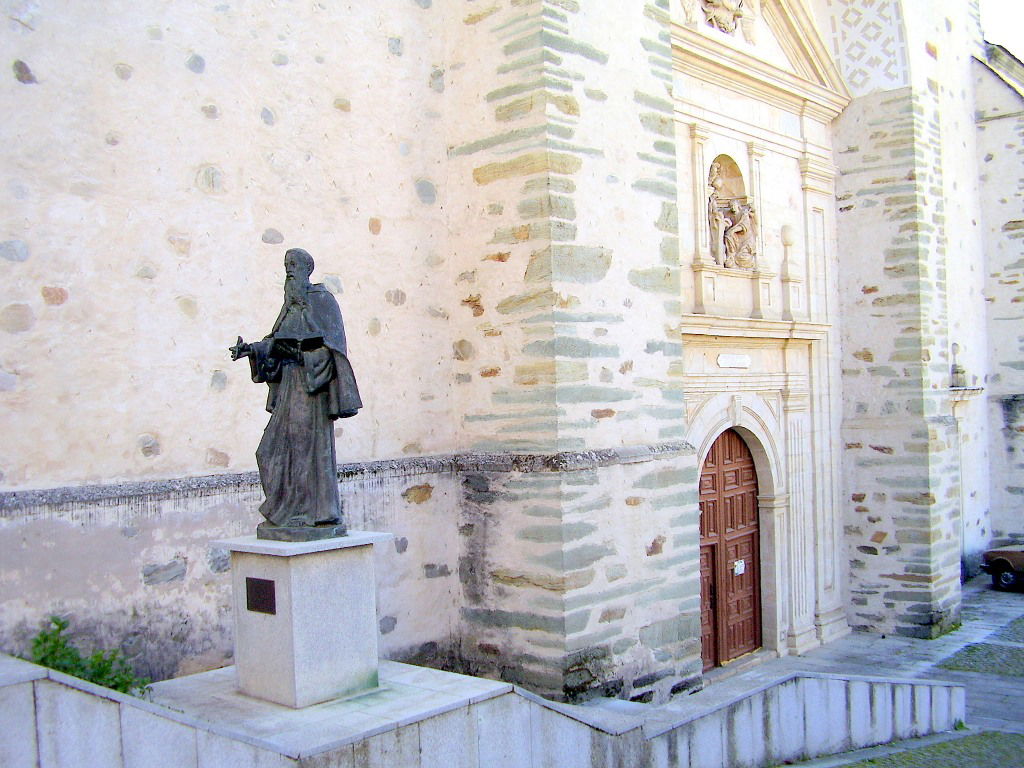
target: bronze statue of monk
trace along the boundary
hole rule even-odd
[[[254,383],[268,383],[269,391],[266,409],[272,414],[256,453],[260,477],[266,499],[259,510],[267,520],[257,527],[258,538],[292,541],[303,541],[347,534],[338,486],[333,420],[353,416],[363,406],[347,354],[346,338],[340,309],[333,295],[321,284],[310,284],[314,263],[308,252],[297,248],[286,251],[284,304],[270,334],[259,342],[246,343],[240,338],[230,349],[233,361],[248,356]]]

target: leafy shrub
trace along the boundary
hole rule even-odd
[[[87,657],[83,657],[79,650],[71,644],[63,634],[69,625],[68,621],[57,616],[50,616],[50,625],[38,633],[32,640],[31,659],[34,663],[125,693],[144,696],[151,681],[147,678],[137,677],[120,650],[98,651]]]

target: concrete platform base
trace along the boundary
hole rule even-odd
[[[159,683],[152,686],[152,701],[206,724],[232,739],[282,755],[296,758],[318,755],[325,759],[336,754],[350,753],[352,744],[460,709],[469,707],[512,692],[513,685],[387,661],[380,661],[379,686],[372,691],[341,698],[300,709],[295,709],[252,698],[236,690],[234,670],[230,667]],[[443,725],[439,722],[436,738],[443,738]]]
[[[393,537],[390,533],[352,532],[347,536],[300,542],[265,540],[252,535],[214,543],[231,551],[236,667],[239,688],[243,693],[297,709],[378,686],[378,632],[372,546]]]

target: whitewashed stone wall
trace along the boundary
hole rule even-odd
[[[427,1],[377,9],[351,5],[294,10],[223,4],[203,9],[144,2],[82,7],[12,4],[0,34],[12,63],[0,94],[10,119],[4,120],[0,226],[0,402],[5,440],[0,448],[0,537],[5,555],[0,635],[7,650],[21,650],[49,612],[68,613],[86,645],[122,645],[157,677],[222,663],[231,652],[223,554],[209,551],[208,540],[251,530],[260,496],[253,482],[254,450],[266,420],[264,388],[251,385],[244,363],[231,365],[226,348],[239,332],[249,338],[267,333],[279,306],[284,249],[305,246],[318,261],[315,276],[337,294],[346,318],[351,357],[367,404],[360,416],[336,425],[341,461],[452,451],[455,439],[450,390],[449,238],[445,220],[445,38],[441,12]],[[371,469],[378,485],[373,503],[394,505],[383,520],[410,547],[383,570],[381,627],[386,652],[415,656],[423,645],[436,655],[451,647],[456,500],[445,470],[436,478],[383,478]],[[433,536],[429,511],[451,522]],[[392,585],[410,601],[403,609],[388,597]],[[363,497],[348,504],[354,518],[363,518]]]
[[[225,344],[267,333],[279,307],[284,249],[303,245],[318,260],[315,275],[337,294],[347,320],[352,362],[367,394],[361,416],[338,425],[342,460],[450,450],[454,437],[447,387],[436,387],[437,370],[452,363],[442,297],[447,293],[443,99],[445,51],[439,9],[412,3],[380,9],[351,5],[295,10],[223,4],[202,9],[145,2],[85,7],[18,4],[0,33],[15,70],[3,82],[3,190],[0,333],[6,439],[0,450],[0,481],[6,489],[50,487],[74,483],[184,476],[254,468],[253,451],[265,420],[262,394],[240,364],[231,365]]]
[[[987,486],[987,417],[980,403],[950,391],[953,342],[961,348],[957,360],[980,381],[987,367],[988,335],[982,322],[984,261],[973,157],[971,57],[980,50],[977,5],[902,3],[894,23],[901,31],[891,37],[905,44],[907,68],[895,90],[874,73],[836,124],[840,254],[840,293],[844,318],[843,359],[845,476],[847,484],[847,530],[851,568],[851,625],[924,637],[943,632],[957,620],[962,555],[975,558],[984,545],[989,513]],[[830,22],[836,45],[852,15],[831,2],[818,5],[819,17]],[[847,75],[865,64],[849,49],[839,62]],[[878,68],[893,63],[874,60]]]
[[[0,636],[8,649],[21,650],[47,612],[72,612],[82,636],[107,645],[146,633],[179,638],[181,648],[148,670],[160,677],[227,657],[223,564],[204,542],[252,528],[259,497],[251,472],[266,396],[227,355],[235,335],[267,332],[279,307],[284,249],[305,246],[318,261],[314,276],[337,294],[347,321],[350,353],[367,407],[337,427],[342,487],[352,527],[378,527],[396,533],[395,550],[381,566],[381,633],[388,656],[499,672],[488,638],[493,627],[555,618],[541,665],[525,666],[520,678],[554,695],[576,694],[614,679],[625,695],[660,696],[697,678],[697,582],[679,574],[696,524],[694,456],[682,442],[675,158],[667,2],[639,5],[608,26],[603,12],[568,0],[492,5],[418,0],[377,9],[353,5],[264,11],[226,4],[193,12],[150,3],[55,11],[19,5],[1,34],[15,62],[1,96],[17,117],[4,124],[3,292],[0,296],[0,398],[11,437],[0,450],[2,534],[19,554],[3,596]],[[501,635],[511,654],[535,651],[534,635],[506,626]],[[53,556],[34,566],[32,545],[50,527]],[[571,672],[570,654],[601,660],[597,672]],[[663,586],[640,601],[622,602],[655,582]],[[76,545],[89,554],[58,563]]]
[[[985,382],[990,418],[990,443],[992,515],[990,536],[996,544],[1024,540],[1024,517],[1021,513],[1022,473],[1024,466],[1021,457],[1021,408],[1024,401],[1024,363],[1020,349],[1021,295],[1020,282],[1024,265],[1024,225],[1021,218],[1022,202],[1021,181],[1024,177],[1024,161],[1020,148],[1024,133],[1024,74],[1021,67],[998,48],[989,48],[974,66],[977,113],[977,162],[980,169],[981,211],[987,261],[986,297],[988,302],[987,319],[991,330],[990,353],[990,372]]]

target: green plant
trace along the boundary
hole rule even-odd
[[[71,644],[64,634],[70,622],[57,616],[51,616],[47,627],[40,631],[32,640],[31,659],[34,663],[125,693],[144,696],[151,681],[147,678],[137,677],[120,650],[98,651],[84,658],[79,650]]]

